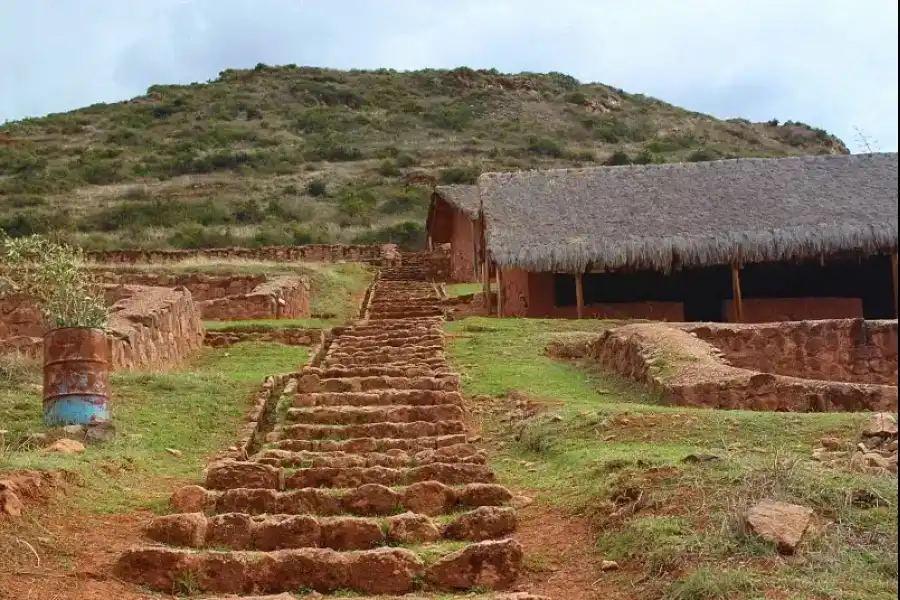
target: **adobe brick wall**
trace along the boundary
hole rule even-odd
[[[107,285],[105,291],[106,300],[110,307],[109,337],[113,370],[129,370],[164,371],[179,365],[201,347],[203,340],[203,323],[189,290],[131,285]],[[38,317],[33,335],[0,338],[0,352],[17,351],[40,360],[43,353],[43,328]]]
[[[757,323],[789,321],[858,318],[863,318],[863,301],[859,298],[811,298],[748,298],[742,300],[743,318],[743,323]],[[733,302],[729,300],[723,303],[723,315],[727,322],[736,322]]]
[[[840,319],[836,320],[800,321],[764,325],[708,324],[685,328],[720,349],[728,361],[734,366],[762,372],[813,379],[891,385],[898,385],[898,321],[866,321],[862,319]]]
[[[472,220],[460,210],[453,210],[453,224],[451,242],[451,279],[455,282],[470,282],[476,280],[474,269],[475,260],[474,251],[475,226]]]
[[[320,244],[316,245],[284,246],[272,246],[257,248],[222,248],[179,250],[120,250],[87,252],[86,256],[91,262],[112,264],[168,263],[196,259],[219,260],[247,260],[285,262],[357,262],[384,266],[397,264],[400,259],[400,254],[395,244],[371,245],[343,245]]]
[[[452,280],[451,251],[451,245],[448,243],[437,246],[433,251],[403,252],[401,262],[403,269],[411,278],[437,282],[447,282]]]
[[[809,412],[844,411],[896,411],[898,404],[897,386],[814,380],[760,372],[730,365],[722,360],[722,353],[714,346],[681,328],[659,323],[634,323],[606,331],[587,347],[587,356],[622,376],[649,385],[658,390],[671,402],[678,405],[728,409]]]
[[[577,318],[577,307],[554,307],[554,277],[552,273],[530,273],[517,269],[508,269],[503,271],[504,293],[504,316],[540,318]],[[584,318],[615,319],[642,319],[664,321],[684,321],[684,305],[679,302],[637,302],[633,303],[601,303],[584,305]]]
[[[196,302],[204,320],[224,321],[266,319],[295,319],[308,317],[310,313],[309,283],[304,279],[295,277],[279,277],[260,284],[249,293],[218,298]]]

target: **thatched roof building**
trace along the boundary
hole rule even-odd
[[[787,260],[851,252],[874,253],[895,251],[898,243],[898,153],[762,159],[741,159],[710,162],[483,174],[477,182],[484,217],[487,251],[500,268],[516,268],[531,271],[580,273],[586,270],[642,269],[669,272],[672,268]],[[454,186],[438,193],[467,214],[479,214],[469,186]]]
[[[477,278],[480,250],[482,246],[480,217],[481,205],[477,185],[448,185],[436,187],[433,192],[426,222],[427,239],[430,247],[434,244],[450,244],[452,248],[449,268],[452,281],[466,282]]]
[[[474,219],[478,217],[481,207],[477,185],[445,185],[435,187],[434,192],[434,196],[444,201],[470,218]]]

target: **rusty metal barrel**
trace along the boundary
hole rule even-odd
[[[61,328],[49,331],[44,337],[43,404],[45,423],[50,426],[67,425],[85,425],[93,422],[109,420],[108,404],[109,377],[111,350],[109,340],[103,330],[91,328]]]

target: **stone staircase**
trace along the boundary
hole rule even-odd
[[[277,420],[263,442],[246,455],[219,460],[207,468],[204,486],[189,486],[175,493],[171,502],[178,513],[155,518],[145,530],[149,543],[125,552],[116,563],[117,577],[157,591],[216,594],[299,594],[420,595],[405,598],[445,598],[448,593],[479,592],[484,600],[542,600],[527,593],[493,592],[513,588],[522,570],[523,549],[513,536],[517,524],[510,491],[497,483],[484,453],[469,440],[459,378],[447,364],[438,294],[433,284],[422,281],[417,266],[385,269],[368,294],[361,321],[336,331],[319,358],[293,379],[275,410]]]

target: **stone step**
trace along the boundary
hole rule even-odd
[[[328,594],[339,590],[369,594],[404,594],[414,591],[423,580],[436,589],[455,590],[477,588],[490,589],[489,583],[497,589],[508,588],[518,577],[522,568],[523,552],[520,544],[512,539],[476,543],[440,558],[429,566],[410,549],[389,548],[344,552],[319,548],[307,548],[262,552],[231,551],[227,552],[200,551],[148,546],[130,549],[121,555],[114,568],[114,574],[120,579],[160,592],[177,592],[186,575],[191,574],[191,591],[240,594],[289,592],[306,589]]]
[[[293,406],[297,407],[308,406],[378,406],[401,405],[427,406],[448,404],[462,406],[464,397],[458,392],[451,392],[431,390],[384,390],[371,392],[327,392],[296,394],[293,401]]]
[[[415,323],[408,327],[400,329],[386,329],[379,327],[375,329],[370,326],[363,328],[349,328],[343,331],[338,338],[339,342],[348,344],[361,343],[377,343],[381,341],[394,339],[401,340],[413,339],[425,337],[444,337],[440,323],[430,326],[426,326]]]
[[[495,484],[471,484],[455,487],[432,481],[393,488],[376,484],[364,485],[351,490],[312,488],[288,491],[259,488],[237,488],[223,491],[211,490],[195,485],[182,487],[172,495],[171,504],[174,510],[185,513],[200,512],[207,514],[219,514],[236,512],[254,515],[273,514],[304,514],[324,516],[352,515],[361,516],[388,516],[402,512],[411,512],[433,516],[449,514],[485,506],[505,506],[513,497],[505,487]]]
[[[439,435],[408,438],[375,438],[371,437],[353,438],[342,440],[327,439],[311,440],[289,439],[277,439],[272,443],[272,448],[294,451],[320,451],[324,452],[341,451],[357,453],[370,452],[386,452],[390,450],[398,449],[410,452],[441,448],[468,442],[464,434]],[[276,438],[281,434],[273,432],[270,436]]]
[[[478,464],[486,464],[485,454],[472,444],[457,444],[435,450],[429,449],[411,453],[398,449],[390,450],[386,452],[369,452],[365,453],[294,451],[270,448],[263,450],[250,458],[249,461],[280,467],[372,467],[376,466],[395,467],[408,467],[440,462],[460,462]]]
[[[154,518],[146,529],[145,536],[152,541],[171,546],[197,548],[211,547],[220,549],[269,551],[298,548],[326,548],[334,550],[364,550],[390,545],[432,543],[441,540],[478,542],[506,537],[514,532],[517,524],[515,511],[508,507],[481,507],[475,510],[459,514],[444,522],[417,513],[405,513],[381,519],[358,517],[319,517],[308,515],[251,515],[244,513],[227,513],[211,516],[200,513],[181,513]]]
[[[278,439],[319,440],[329,439],[334,440],[357,438],[414,438],[451,435],[464,433],[466,429],[465,423],[458,421],[426,422],[421,421],[409,423],[378,423],[351,425],[321,425],[299,424],[286,426],[282,428]]]
[[[552,600],[548,597],[535,595],[528,592],[499,592],[501,593],[483,594],[466,594],[463,600]],[[293,595],[287,594],[278,594],[280,595],[258,596],[222,596],[198,598],[198,600],[297,600]],[[414,596],[404,595],[396,600],[435,600],[434,596],[424,596],[418,595]],[[156,596],[142,600],[158,600]]]
[[[369,484],[377,484],[387,486],[399,486],[428,481],[434,481],[450,485],[462,485],[470,483],[493,483],[495,479],[493,471],[485,465],[462,463],[442,463],[436,462],[415,467],[392,468],[388,467],[307,468],[289,469],[248,461],[227,461],[210,465],[207,469],[205,484],[206,489],[223,490],[238,488],[255,488],[281,490],[313,488],[351,488]]]
[[[341,392],[364,391],[394,389],[414,389],[452,391],[458,391],[460,386],[460,378],[458,374],[437,377],[390,377],[386,376],[372,377],[330,378],[319,378],[315,376],[301,376],[298,380],[298,392]]]
[[[387,406],[339,406],[290,408],[286,414],[286,420],[291,423],[320,425],[350,425],[380,423],[406,423],[424,421],[428,422],[445,421],[462,421],[466,415],[460,405],[443,404],[435,406],[397,405]]]
[[[352,348],[346,349],[333,346],[326,355],[326,358],[333,359],[340,357],[351,358],[367,358],[383,356],[386,357],[395,357],[396,361],[407,358],[440,356],[443,357],[446,350],[442,344],[422,345],[410,345],[393,348],[380,348],[376,349],[370,348]]]
[[[410,335],[401,337],[397,336],[389,336],[385,339],[372,340],[368,338],[360,338],[345,341],[343,338],[339,338],[334,342],[332,347],[344,350],[351,349],[364,349],[401,347],[409,345],[436,345],[441,346],[445,341],[444,336],[433,333],[428,333],[421,335]]]
[[[321,376],[327,378],[378,377],[436,377],[454,374],[445,360],[435,359],[429,361],[424,361],[396,363],[382,363],[377,365],[363,366],[342,366],[338,364],[331,364],[328,360],[323,361],[324,369]]]

